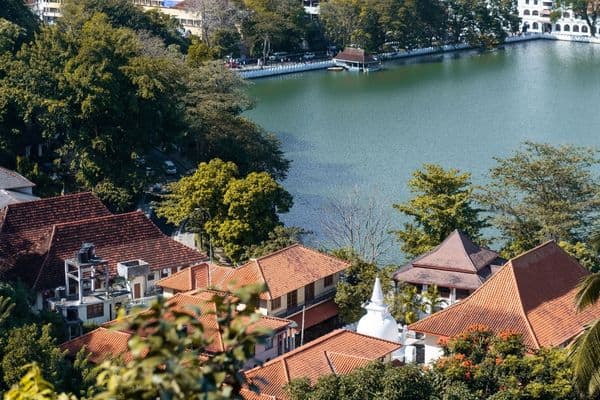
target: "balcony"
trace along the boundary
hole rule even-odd
[[[311,300],[310,300],[291,308],[287,308],[287,309],[275,314],[275,316],[280,318],[284,318],[290,315],[292,315],[301,311],[303,307],[307,307],[307,308],[311,306],[333,298],[335,295],[335,286],[330,289]]]

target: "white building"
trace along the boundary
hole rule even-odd
[[[553,10],[553,0],[518,0],[518,9],[519,15],[522,19],[522,27],[528,32],[562,34],[572,36],[590,36],[590,29],[585,19],[578,18],[572,10],[568,9],[562,10],[562,16],[557,21],[553,23],[550,17]]]
[[[186,33],[201,36],[201,20],[198,13],[194,12],[188,3],[191,1],[179,0],[130,0],[135,4],[141,6],[145,11],[152,10],[157,10],[173,17],[181,24]],[[56,19],[61,17],[61,8],[64,0],[29,0],[27,2],[34,11],[45,23],[53,23]]]

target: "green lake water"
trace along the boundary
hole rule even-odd
[[[320,71],[255,80],[248,91],[256,101],[256,108],[246,115],[280,138],[287,157],[293,161],[285,186],[294,196],[295,204],[291,212],[282,217],[286,224],[300,226],[315,232],[309,243],[318,246],[324,239],[321,222],[323,208],[330,200],[357,192],[364,198],[373,197],[384,206],[395,226],[400,226],[403,220],[390,206],[411,196],[406,184],[414,170],[428,162],[472,172],[475,184],[485,183],[486,171],[494,164],[493,156],[507,156],[524,140],[600,146],[600,45],[545,41],[536,41],[508,46],[492,53],[462,52],[385,63],[384,71],[368,74]],[[390,254],[388,261],[399,261],[403,258],[398,250]]]

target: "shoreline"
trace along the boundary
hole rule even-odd
[[[255,67],[236,71],[245,79],[255,79],[318,70],[322,70],[334,66],[333,60],[327,60],[308,63],[298,63],[264,68],[260,69]],[[429,55],[475,49],[476,47],[465,44],[447,45],[436,47],[430,47],[417,49],[394,53],[381,53],[376,56],[383,61],[405,58],[409,58]],[[595,44],[600,44],[600,37],[579,36],[549,33],[529,33],[518,36],[511,36],[506,39],[503,44],[509,44],[537,40],[543,40],[564,41]]]

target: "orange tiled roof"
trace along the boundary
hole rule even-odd
[[[296,290],[325,277],[344,270],[348,268],[350,264],[344,261],[301,245],[296,244],[249,262],[238,268],[230,275],[225,277],[220,284],[222,290],[226,289],[226,284],[233,284],[234,288],[240,287],[253,283],[266,283],[267,291],[260,296],[264,299],[274,299],[294,290]]]
[[[112,354],[124,354],[129,358],[127,342],[133,333],[120,329],[121,320],[113,320],[87,334],[69,341],[61,345],[61,349],[67,350],[70,356],[75,356],[84,344],[90,353],[90,361],[97,364]],[[211,341],[205,350],[209,353],[221,352],[225,351],[225,345],[221,336],[216,311],[216,306],[212,300],[215,295],[227,295],[221,292],[209,290],[198,290],[186,293],[178,293],[167,301],[166,305],[179,312],[191,312],[194,308],[198,308],[200,312],[199,321],[204,328],[205,338]],[[250,332],[255,328],[269,329],[275,332],[290,327],[293,321],[274,317],[261,316],[257,322],[249,327]]]
[[[497,253],[486,248],[475,245],[467,235],[458,230],[454,230],[440,245],[415,259],[395,272],[393,277],[396,281],[450,287],[473,290],[478,287],[495,271],[491,265],[504,262]]]
[[[277,399],[286,399],[287,397],[284,386],[292,380],[303,377],[308,377],[313,384],[319,377],[330,374],[346,374],[357,368],[375,360],[381,359],[399,348],[400,344],[387,341],[345,330],[336,330],[292,351],[284,354],[266,363],[262,366],[251,369],[244,373],[248,381],[257,386],[261,395],[266,396],[272,396]],[[261,398],[243,395],[245,399]],[[253,392],[251,395],[256,396]]]
[[[0,211],[0,269],[2,278],[9,279],[20,278],[31,285],[37,276],[45,254],[48,249],[54,225],[74,221],[111,215],[110,211],[106,208],[98,198],[88,192],[84,192],[20,203],[11,204]]]
[[[206,260],[206,256],[166,236],[140,211],[129,213],[99,217],[54,225],[48,250],[34,285],[35,289],[49,289],[64,284],[64,260],[73,258],[83,242],[92,242],[96,247],[96,252],[99,256],[108,261],[112,276],[116,275],[118,262],[136,259],[141,259],[148,262],[151,270],[159,270],[164,268],[185,267]]]
[[[473,325],[483,325],[497,333],[508,330],[522,334],[525,345],[532,349],[563,345],[579,334],[588,323],[600,317],[600,305],[590,307],[582,312],[577,312],[575,306],[576,287],[583,277],[590,273],[565,252],[555,242],[550,241],[508,261],[501,269],[466,299],[411,325],[410,329],[432,335],[447,337],[453,337],[463,332]]]
[[[89,353],[88,360],[94,364],[98,364],[111,356],[118,356],[123,354],[125,361],[129,360],[131,356],[127,344],[132,335],[130,332],[124,332],[100,327],[92,331],[64,343],[60,346],[61,350],[66,351],[69,355],[74,357],[84,345]]]
[[[221,287],[225,277],[233,273],[234,269],[229,267],[224,267],[213,264],[205,263],[201,263],[173,274],[158,281],[157,285],[165,288],[172,289],[179,292],[183,292],[197,289],[213,287]]]
[[[304,321],[304,329],[307,329],[339,314],[339,308],[333,299],[332,299],[305,310]],[[299,329],[302,329],[302,311],[290,317],[287,317],[297,323]]]

